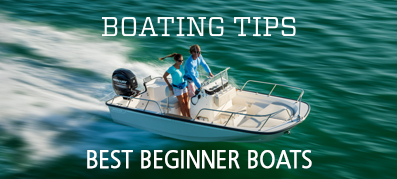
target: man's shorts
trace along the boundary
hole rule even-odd
[[[189,80],[188,81],[187,90],[188,88],[187,92],[188,90],[188,96],[191,97],[195,95],[196,86],[195,85],[193,81]]]

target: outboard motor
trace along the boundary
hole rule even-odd
[[[112,75],[112,80],[113,88],[115,92],[117,95],[128,96],[135,96],[138,94],[138,90],[134,90],[138,87],[137,79],[136,81],[136,76],[131,71],[127,69],[120,68],[116,70],[115,70]]]

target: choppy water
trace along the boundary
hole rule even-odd
[[[397,3],[393,1],[240,1],[188,1],[184,2],[162,1],[79,1],[75,0],[53,1],[21,1],[1,0],[0,8],[0,177],[35,178],[63,177],[100,178],[118,177],[151,178],[195,178],[210,177],[235,178],[240,177],[265,178],[395,178],[397,166],[396,138],[397,122],[396,108],[397,94]],[[196,43],[201,46],[203,55],[213,71],[218,72],[227,67],[234,83],[241,86],[247,80],[254,79],[296,86],[305,89],[303,100],[309,103],[313,109],[306,121],[292,130],[292,134],[268,143],[198,143],[175,140],[137,129],[113,123],[104,101],[112,97],[111,74],[116,68],[124,67],[132,70],[140,80],[149,75],[159,76],[172,64],[172,60],[161,62],[158,58],[174,52],[182,53],[187,58],[189,46]],[[239,150],[241,169],[225,170],[169,170],[140,170],[139,150],[172,150]],[[157,25],[157,17],[206,17],[205,36],[177,37],[179,31],[178,21],[167,26],[170,37],[135,36],[131,37],[122,37],[120,28],[118,37],[102,37],[104,26],[102,17],[137,17],[137,35],[141,32],[145,17],[151,17],[157,34],[163,34],[163,23]],[[314,162],[310,169],[288,169],[285,165],[279,169],[247,169],[247,150],[272,150],[278,158],[281,150],[313,150],[308,156]],[[292,37],[281,36],[281,28],[269,30],[271,37],[254,37],[255,30],[254,21],[245,25],[246,37],[239,37],[240,24],[233,24],[233,17],[279,17],[281,27],[281,17],[295,17],[296,36]],[[105,150],[136,150],[130,159],[130,169],[86,170],[86,150]],[[208,21],[209,17],[224,17],[224,36],[211,38],[208,33]],[[259,31],[265,34],[265,25],[261,20]],[[184,34],[188,33],[188,22],[184,21]],[[251,88],[260,90],[263,86],[253,84]],[[298,165],[303,164],[304,160],[298,160]],[[292,162],[293,155],[288,155]]]

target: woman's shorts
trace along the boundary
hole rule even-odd
[[[179,96],[185,93],[187,93],[187,88],[182,89],[176,88],[178,87],[173,87],[173,91],[175,96]]]

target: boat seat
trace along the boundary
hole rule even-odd
[[[147,83],[146,82],[147,92],[148,96],[149,94],[149,99],[156,101],[158,101],[167,96],[162,92],[167,90],[166,88],[168,87],[164,80],[165,79],[154,79]]]
[[[268,116],[260,117],[252,116],[254,117],[246,118],[244,119],[239,126],[244,127],[249,127],[256,128],[261,127],[266,120],[267,120]],[[287,112],[283,111],[275,115],[270,118],[269,119],[264,126],[265,127],[272,127],[283,123],[288,120],[289,120],[289,116]],[[276,112],[282,109],[288,110],[289,113],[292,114],[290,109],[280,105],[270,104],[268,106],[264,108],[255,115],[265,115]]]
[[[238,125],[245,116],[244,115],[236,114],[231,117],[231,119],[230,117],[231,115],[231,113],[221,112],[219,115],[219,121],[221,124],[225,124],[229,118],[230,118],[230,120],[228,124],[228,125],[232,123],[233,125],[233,126],[237,127]],[[234,105],[232,106],[225,111],[227,111],[241,113],[246,114],[247,112],[247,108],[246,106],[238,105]]]
[[[169,108],[179,108],[179,102],[176,96],[175,97],[173,91],[170,91],[168,86],[166,86],[164,91],[165,93],[166,98],[165,98],[162,100],[161,100],[160,104],[162,108],[167,108],[167,98],[169,101],[168,100],[169,105]]]
[[[176,96],[173,96],[169,97],[169,108],[179,108],[179,102]],[[162,107],[166,108],[167,106],[167,98],[163,99],[160,103],[161,107]]]

